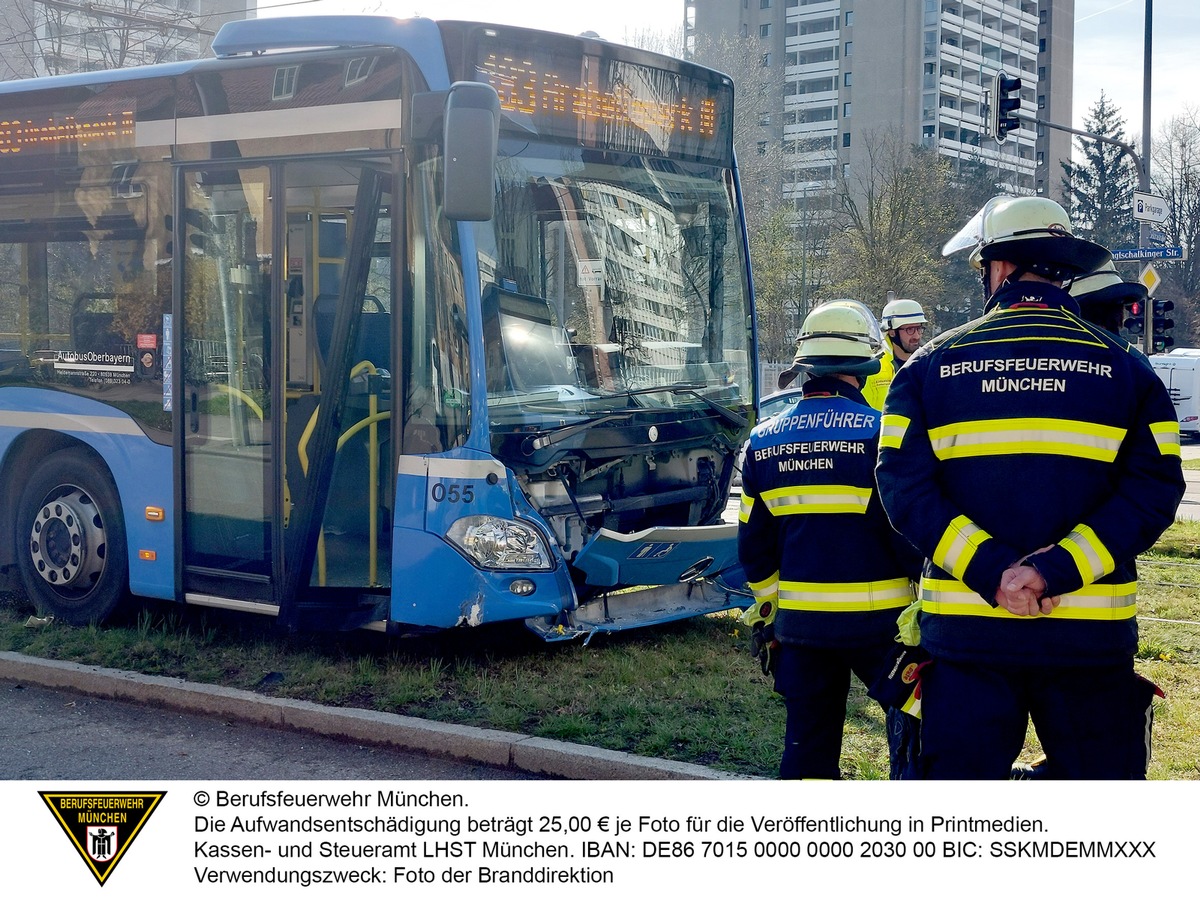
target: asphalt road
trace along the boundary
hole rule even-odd
[[[346,741],[310,733],[269,728],[229,719],[181,712],[159,707],[102,699],[28,683],[0,682],[0,777],[7,780],[444,780],[501,780],[546,777],[511,769]]]
[[[268,779],[466,780],[499,779],[655,780],[725,780],[738,778],[705,767],[491,729],[442,723],[378,711],[335,707],[163,677],[0,652],[0,779],[175,780]]]

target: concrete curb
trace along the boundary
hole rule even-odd
[[[283,728],[376,745],[516,769],[534,774],[580,780],[746,780],[698,765],[641,757],[631,754],[483,728],[446,724],[383,712],[329,707],[310,702],[266,697],[248,691],[191,683],[175,678],[145,675],[113,669],[30,657],[11,652],[0,652],[0,680],[26,682],[106,699],[148,704],[187,712],[221,717],[268,727]]]

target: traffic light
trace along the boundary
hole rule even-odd
[[[1145,312],[1143,301],[1139,300],[1130,302],[1125,304],[1125,317],[1122,324],[1124,328],[1130,335],[1139,336],[1143,334],[1145,329]]]
[[[1152,346],[1154,352],[1165,352],[1175,343],[1169,332],[1174,328],[1174,320],[1165,315],[1175,308],[1172,300],[1153,300],[1152,320],[1153,332]]]
[[[1021,105],[1019,93],[1022,85],[1021,78],[1009,76],[1001,69],[993,76],[989,114],[989,128],[992,135],[998,143],[1004,143],[1009,132],[1017,130],[1021,127],[1020,120],[1015,116]]]

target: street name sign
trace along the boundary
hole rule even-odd
[[[1119,261],[1136,260],[1171,259],[1186,259],[1183,248],[1179,246],[1171,247],[1129,248],[1113,250],[1111,253],[1113,260]]]

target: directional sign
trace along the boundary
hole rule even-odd
[[[1165,199],[1151,194],[1134,191],[1132,196],[1133,214],[1134,219],[1141,222],[1160,223],[1166,221],[1168,214],[1168,205]]]
[[[1171,247],[1129,248],[1113,250],[1111,255],[1115,261],[1135,260],[1174,259],[1183,259],[1187,258],[1182,247],[1178,246]]]

